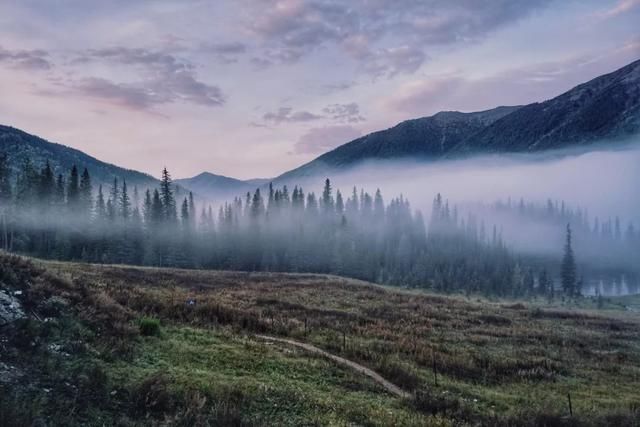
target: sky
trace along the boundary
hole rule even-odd
[[[205,171],[244,179],[276,176],[361,135],[392,126],[403,120],[430,115],[443,110],[476,111],[502,105],[519,105],[551,98],[580,83],[640,59],[640,0],[255,0],[158,0],[150,1],[104,0],[96,3],[83,0],[0,0],[0,122],[81,150],[104,161],[156,175],[166,165],[175,177],[189,177]]]

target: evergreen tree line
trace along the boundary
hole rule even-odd
[[[427,288],[443,292],[462,292],[516,297],[539,294],[553,296],[557,283],[562,283],[567,294],[579,293],[573,255],[554,266],[535,266],[514,256],[504,245],[500,230],[495,225],[488,229],[471,214],[465,219],[439,195],[434,199],[428,230],[421,212],[411,209],[409,201],[400,195],[386,203],[379,189],[372,194],[355,188],[345,197],[326,180],[322,193],[306,192],[300,187],[259,189],[220,206],[216,212],[210,205],[197,207],[193,193],[177,202],[170,174],[165,167],[158,189],[145,189],[141,196],[136,187],[129,189],[125,181],[114,180],[109,188],[93,187],[89,171],[74,168],[65,175],[55,174],[48,163],[39,169],[26,161],[17,177],[11,177],[5,160],[0,157],[0,245],[3,249],[48,258],[104,263],[123,263],[140,265],[243,270],[331,273],[392,285]]]

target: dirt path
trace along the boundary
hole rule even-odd
[[[410,398],[411,394],[403,390],[394,384],[386,380],[374,371],[357,363],[339,356],[334,355],[310,344],[288,339],[262,335],[256,335],[256,337],[267,341],[283,343],[303,349],[308,352],[318,354],[335,362],[341,365],[346,366],[360,373],[369,377],[388,391],[400,398]]]

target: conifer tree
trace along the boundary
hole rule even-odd
[[[190,226],[189,204],[188,199],[185,197],[181,206],[181,223],[184,229],[187,230],[191,225]]]
[[[145,192],[145,197],[144,197],[142,214],[144,221],[145,225],[149,226],[152,222],[152,204],[151,193],[149,189],[148,188]]]
[[[572,245],[572,232],[570,224],[567,224],[566,233],[566,239],[561,267],[561,281],[564,292],[568,295],[574,295],[576,291],[576,283],[577,277],[575,260]]]
[[[174,222],[177,217],[176,208],[176,204],[173,192],[172,185],[172,180],[170,175],[168,171],[165,166],[162,172],[161,182],[160,187],[160,197],[162,202],[163,210],[163,220],[170,222]]]
[[[133,209],[138,208],[139,210],[140,206],[140,202],[138,189],[137,185],[134,185],[133,195],[132,200],[132,205]]]
[[[119,188],[118,179],[114,177],[110,191],[109,199],[111,202],[111,206],[112,212],[109,213],[110,218],[115,219],[117,212],[118,207],[117,206],[119,202],[120,196],[120,192]]]
[[[80,181],[79,188],[79,202],[81,211],[85,217],[89,218],[91,214],[91,210],[93,203],[92,189],[91,178],[88,169],[85,167],[82,174]]]
[[[346,207],[346,214],[352,218],[354,218],[357,216],[359,209],[359,204],[357,188],[355,186],[353,187],[352,196],[347,200]]]
[[[75,212],[73,213],[77,213],[76,209],[79,207],[79,177],[77,167],[74,165],[71,170],[68,183],[67,190],[67,206]]]
[[[20,172],[17,178],[16,184],[15,195],[17,205],[25,211],[27,212],[32,209],[37,194],[36,193],[39,182],[39,176],[35,170],[30,159],[27,159],[23,164]]]
[[[131,213],[131,203],[130,198],[128,194],[127,185],[125,180],[123,180],[122,191],[119,199],[119,203],[120,215],[124,221],[129,220]]]
[[[333,213],[334,213],[334,200],[332,194],[332,189],[331,184],[329,178],[325,179],[325,183],[322,195],[321,203],[323,212],[327,215]]]
[[[384,218],[385,213],[384,202],[381,193],[380,189],[377,189],[374,198],[374,218],[377,222],[381,222]]]
[[[318,204],[314,193],[312,192],[307,194],[307,198],[305,210],[306,215],[310,217],[314,217],[318,215]]]
[[[272,211],[274,208],[274,202],[275,198],[273,184],[271,181],[269,184],[269,191],[267,209],[268,211]]]
[[[263,215],[265,211],[264,203],[260,193],[259,187],[255,192],[252,200],[251,207],[251,212],[252,218],[257,219]]]
[[[103,221],[107,217],[106,206],[103,191],[102,185],[99,185],[98,192],[95,209],[96,217],[99,221]]]
[[[55,193],[55,180],[53,172],[49,162],[48,160],[41,172],[40,178],[39,191],[39,200],[45,209],[52,203]]]
[[[161,198],[159,191],[156,189],[154,191],[151,206],[151,222],[153,225],[157,225],[162,222],[165,217],[165,210]]]
[[[345,208],[343,198],[341,192],[338,190],[336,193],[336,214],[342,217]]]
[[[114,205],[114,203],[111,198],[109,198],[106,203],[106,215],[108,220],[111,221],[115,221],[116,217],[116,208]]]
[[[188,206],[190,217],[190,221],[189,225],[192,230],[196,228],[196,210],[194,198],[193,193],[190,191],[189,193]]]

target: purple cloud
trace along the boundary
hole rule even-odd
[[[177,102],[189,103],[206,106],[222,106],[227,99],[219,87],[205,83],[197,79],[193,65],[189,62],[181,60],[167,53],[137,48],[113,47],[115,48],[88,50],[76,59],[76,62],[102,61],[107,63],[127,65],[136,68],[142,75],[142,79],[132,83],[116,83],[103,78],[90,77],[72,81],[65,85],[71,89],[85,96],[107,100],[136,109],[149,109],[156,105]]]
[[[366,120],[360,113],[359,106],[356,102],[345,104],[335,104],[329,105],[322,110],[329,118],[341,122],[356,123],[361,122]]]
[[[214,55],[218,60],[224,63],[232,63],[237,62],[237,57],[247,52],[247,45],[240,42],[232,42],[228,43],[206,43],[201,46],[200,51]]]
[[[277,111],[265,113],[262,118],[264,121],[271,122],[275,124],[309,122],[323,119],[327,119],[335,122],[344,123],[358,123],[366,120],[360,113],[359,107],[356,102],[345,104],[332,104],[325,107],[322,111],[323,114],[318,114],[307,111],[295,111],[289,107],[280,107]]]
[[[149,92],[143,89],[115,83],[105,79],[99,78],[85,78],[75,83],[73,89],[78,93],[90,97],[104,99],[134,109],[146,109],[154,104],[153,97]]]
[[[425,50],[438,45],[469,42],[483,38],[486,34],[526,16],[534,10],[547,4],[552,0],[498,0],[491,2],[465,0],[458,2],[411,0],[356,0],[346,3],[329,0],[303,1],[297,0],[275,0],[266,2],[271,7],[260,8],[260,15],[254,16],[249,25],[250,30],[264,41],[264,58],[274,62],[294,62],[308,54],[329,44],[337,45],[358,64],[361,71],[374,76],[415,73],[428,57]]]
[[[39,49],[35,50],[7,50],[0,46],[0,63],[4,62],[9,64],[11,67],[16,68],[30,70],[48,70],[52,68],[52,63],[46,58],[49,56],[48,52]]]
[[[276,124],[287,123],[303,122],[307,122],[320,119],[322,116],[314,114],[310,112],[306,111],[293,111],[293,109],[289,107],[282,107],[277,110],[278,111],[265,113],[263,116],[263,120],[272,122]]]

